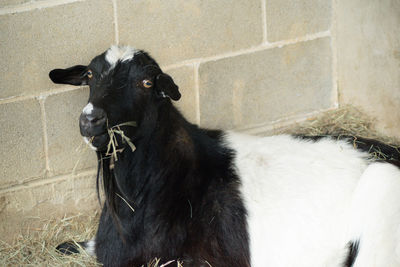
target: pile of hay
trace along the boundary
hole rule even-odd
[[[42,227],[38,228],[32,228],[21,231],[12,244],[0,241],[0,266],[85,266],[89,267],[96,266],[101,266],[95,260],[84,252],[80,254],[68,256],[62,255],[55,251],[55,247],[64,241],[73,240],[77,242],[91,239],[94,235],[96,230],[98,219],[97,213],[92,216],[79,214],[75,216],[58,219],[42,220]]]
[[[370,117],[369,117],[357,109],[351,106],[343,106],[345,107],[323,113],[315,117],[310,118],[303,122],[287,128],[282,129],[277,133],[285,133],[315,136],[328,135],[339,136],[343,135],[352,136],[356,136],[364,138],[377,140],[387,144],[396,145],[400,144],[399,140],[395,138],[386,136],[380,133],[374,129],[374,125],[375,119]]]
[[[339,109],[326,112],[291,127],[282,129],[277,131],[279,133],[285,133],[297,135],[312,136],[333,136],[338,139],[344,139],[351,142],[355,148],[367,149],[372,159],[381,160],[393,160],[398,161],[400,158],[400,144],[399,140],[393,137],[389,137],[382,134],[375,130],[374,125],[374,120],[355,108],[350,106],[346,106]],[[374,144],[364,139],[377,140],[387,145],[386,147],[378,144]]]
[[[97,214],[93,216],[83,215],[60,219],[44,220],[43,225],[40,229],[34,228],[19,236],[13,244],[8,244],[4,242],[0,242],[0,266],[100,266],[94,259],[83,252],[81,254],[68,256],[61,255],[55,251],[55,247],[59,244],[65,241],[72,240],[77,242],[91,239],[94,235],[97,227],[98,219]],[[373,127],[373,120],[354,108],[349,107],[345,107],[337,110],[330,111],[290,128],[283,129],[279,133],[286,133],[308,135],[341,135],[358,136],[366,138],[379,140],[388,144],[400,144],[398,140],[384,136],[375,131]],[[161,263],[156,259],[146,266],[153,267],[162,267],[168,265],[165,263]],[[172,262],[167,266],[182,266],[177,262]]]
[[[81,214],[70,217],[65,217],[61,219],[54,219],[42,220],[42,227],[28,229],[18,236],[12,244],[0,241],[0,266],[8,266],[12,267],[19,266],[51,266],[58,267],[70,266],[93,267],[102,266],[100,263],[96,262],[95,258],[90,256],[81,248],[79,254],[65,255],[58,253],[55,249],[61,242],[70,241],[78,242],[92,239],[95,235],[97,228],[99,218],[98,213],[91,215],[83,215]],[[145,267],[162,267],[171,266],[182,267],[181,263],[177,261],[162,262],[156,258],[149,262]]]

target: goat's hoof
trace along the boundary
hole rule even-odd
[[[57,246],[56,249],[58,252],[66,255],[70,255],[75,253],[79,253],[79,248],[77,244],[71,241],[67,241],[69,242],[65,242]]]

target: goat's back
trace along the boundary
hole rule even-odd
[[[363,203],[371,197],[365,190],[360,193],[358,189],[361,183],[370,182],[386,187],[392,187],[390,207],[384,208],[393,212],[386,214],[387,218],[383,218],[379,208],[366,217],[371,221],[367,224],[376,224],[380,221],[385,221],[397,227],[400,225],[400,195],[392,192],[400,192],[400,173],[393,165],[381,163],[380,175],[392,177],[381,181],[376,172],[365,172],[379,163],[371,164],[368,154],[357,150],[349,143],[325,138],[316,141],[306,140],[285,135],[261,138],[231,133],[226,134],[227,144],[236,151],[235,166],[241,179],[241,192],[248,215],[248,225],[252,266],[295,266],[300,267],[343,266],[348,253],[348,244],[359,242],[361,249],[367,240],[363,242],[363,230],[354,225],[354,210],[369,210]],[[393,255],[392,258],[377,266],[400,266]],[[390,232],[386,231],[384,236],[394,243],[398,243],[399,239]],[[369,233],[370,242],[382,234],[371,231]],[[372,198],[384,205],[383,200],[379,198],[379,189],[377,189],[378,199]],[[353,205],[356,193],[357,191],[357,204]],[[366,261],[376,257],[372,253]],[[377,225],[376,229],[384,229]],[[384,247],[376,249],[384,251]],[[395,254],[392,246],[391,253]]]

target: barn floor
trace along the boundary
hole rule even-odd
[[[85,266],[89,267],[100,266],[95,260],[84,252],[76,255],[66,256],[57,253],[54,248],[59,244],[68,240],[81,241],[89,239],[93,237],[95,233],[99,216],[96,214],[93,216],[79,214],[71,217],[66,217],[59,219],[43,220],[42,228],[35,228],[27,229],[24,234],[20,234],[16,239],[14,243],[10,244],[0,241],[0,266]]]
[[[42,228],[34,228],[28,229],[22,234],[17,237],[14,243],[10,244],[0,241],[0,266],[96,266],[100,266],[94,259],[83,252],[77,255],[67,256],[61,255],[56,252],[54,248],[59,244],[68,240],[81,241],[91,239],[94,235],[96,230],[98,219],[98,214],[91,216],[79,214],[75,216],[59,219],[43,220]],[[400,144],[398,140],[391,138],[385,137],[373,130],[373,120],[367,117],[357,110],[349,107],[345,107],[337,110],[327,112],[318,117],[312,118],[300,124],[295,125],[292,127],[279,130],[278,133],[293,133],[309,135],[349,135],[375,139],[382,141],[389,144]],[[163,267],[163,264],[155,260],[147,265],[149,267]],[[380,155],[379,151],[372,151],[373,155],[379,157],[385,157],[385,155]],[[175,262],[168,265],[169,266],[181,265]]]

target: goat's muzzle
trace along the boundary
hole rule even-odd
[[[82,136],[89,137],[96,136],[105,133],[107,130],[107,117],[105,112],[103,109],[94,107],[90,112],[91,113],[82,112],[79,119],[80,129]]]
[[[107,125],[107,117],[105,112],[103,109],[94,107],[93,106],[89,109],[84,109],[80,116],[79,121],[80,131],[81,135],[87,138],[87,140],[90,140],[91,144],[97,148],[101,148],[106,144],[108,140]]]

